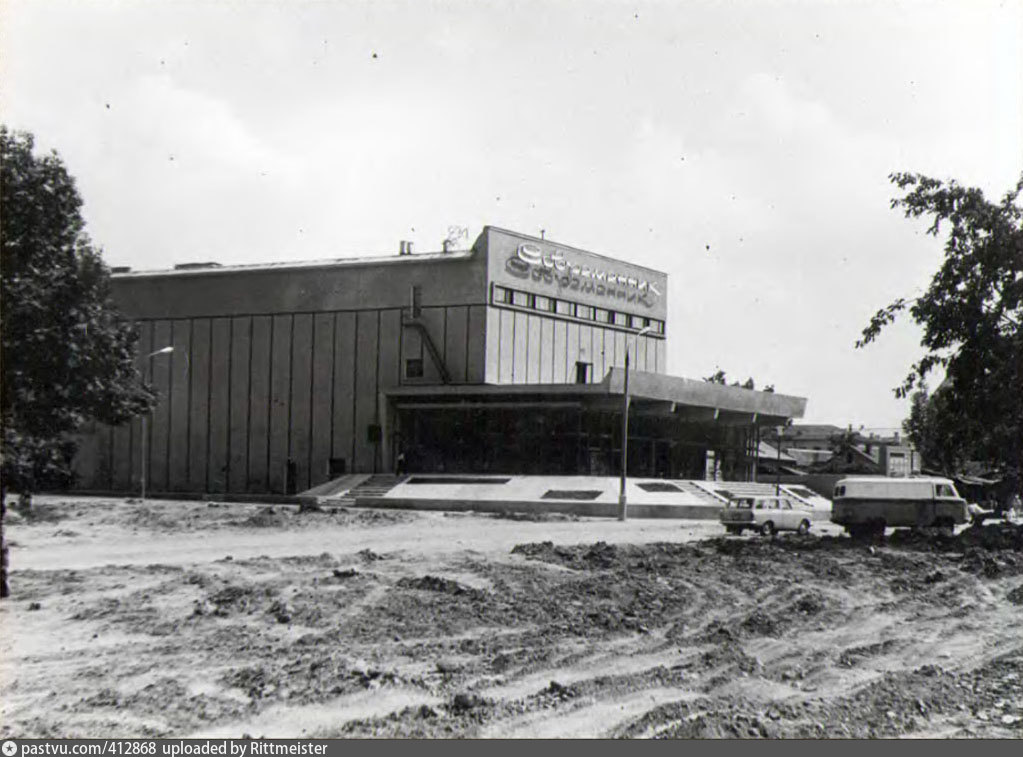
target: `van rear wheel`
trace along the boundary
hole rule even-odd
[[[760,528],[761,535],[766,536],[772,536],[775,532],[775,528],[773,522],[769,521],[765,521]]]

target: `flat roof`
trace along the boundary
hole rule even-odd
[[[254,272],[305,269],[323,269],[355,266],[405,264],[412,262],[449,262],[459,260],[466,260],[472,257],[475,251],[470,249],[457,251],[402,254],[395,254],[383,256],[368,256],[300,261],[284,261],[244,264],[221,265],[217,264],[196,264],[184,263],[179,265],[202,267],[192,267],[173,269],[162,269],[121,271],[113,272],[111,277],[119,279],[123,278],[165,276],[181,277],[223,274],[241,272]]]
[[[709,411],[708,421],[720,413],[757,419],[765,423],[777,422],[804,415],[807,400],[800,397],[719,385],[703,381],[640,371],[629,370],[629,394],[638,412],[642,412],[642,403],[665,406],[665,412],[672,414],[679,408],[693,408]],[[601,383],[581,384],[487,384],[407,385],[385,390],[388,396],[424,407],[433,404],[447,406],[477,401],[481,407],[505,400],[513,405],[531,402],[540,406],[574,401],[583,404],[597,404],[602,398],[621,397],[624,392],[624,368],[611,368]]]

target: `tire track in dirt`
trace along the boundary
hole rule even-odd
[[[261,552],[244,559],[214,539],[203,549],[212,558],[173,567],[136,565],[22,573],[35,611],[26,599],[0,608],[4,620],[40,639],[5,641],[0,674],[18,683],[0,705],[0,735],[80,734],[171,735],[228,731],[273,736],[464,736],[495,735],[751,736],[912,735],[932,733],[1019,735],[1020,643],[1007,632],[1023,621],[1022,537],[998,527],[968,530],[953,540],[922,541],[900,537],[874,548],[827,536],[708,540],[687,543],[529,542],[545,525],[623,536],[613,524],[504,524],[495,541],[491,520],[465,517],[461,539],[473,549],[451,546],[449,524],[442,518],[417,520],[421,538],[408,552],[387,543],[397,525],[383,523],[338,537],[326,526],[298,554],[281,555],[307,533],[260,527]],[[357,556],[370,545],[384,557]]]

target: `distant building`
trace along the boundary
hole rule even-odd
[[[817,473],[849,473],[898,477],[919,474],[921,470],[921,459],[919,453],[897,432],[889,434],[870,432],[854,431],[851,426],[844,429],[838,426],[826,424],[797,424],[785,429],[780,440],[781,449],[796,459],[800,468]],[[778,444],[777,435],[772,434],[772,441]]]

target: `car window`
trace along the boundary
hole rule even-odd
[[[765,508],[764,502],[760,501],[758,501],[755,505],[755,509],[757,510],[761,510]]]
[[[834,493],[834,497],[839,497],[844,496],[845,492],[845,486],[836,486]]]

